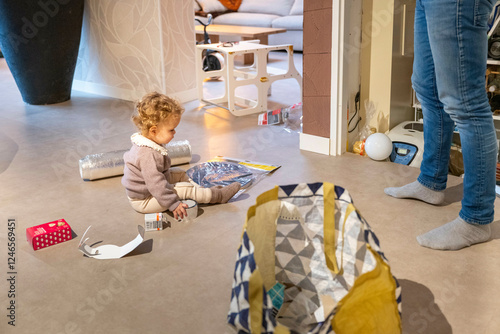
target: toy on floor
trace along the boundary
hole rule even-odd
[[[369,136],[366,140],[364,150],[365,148],[366,153],[371,159],[379,161],[387,159],[390,156],[393,149],[393,145],[391,139],[386,135],[382,133],[374,133]]]

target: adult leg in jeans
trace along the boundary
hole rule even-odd
[[[436,249],[458,249],[488,240],[490,236],[489,224],[493,219],[493,209],[495,197],[496,137],[492,117],[485,90],[485,77],[487,46],[486,23],[494,0],[447,0],[441,1],[417,0],[415,35],[415,60],[413,84],[421,101],[424,114],[424,157],[418,182],[429,189],[438,191],[445,189],[449,149],[453,126],[451,121],[456,123],[461,138],[465,172],[462,208],[458,218],[417,238],[420,245]],[[428,47],[432,61],[434,76],[429,74],[428,55],[426,51],[425,29],[427,33]]]
[[[429,39],[425,10],[421,1],[416,2],[414,37],[414,47],[415,51],[412,81],[418,99],[422,105],[424,125],[424,147],[423,160],[421,164],[421,174],[418,180],[402,187],[385,188],[385,193],[396,198],[412,198],[421,200],[428,203],[437,205],[443,203],[447,179],[449,156],[454,124],[449,115],[444,112],[443,105],[439,99],[436,84],[435,66]]]

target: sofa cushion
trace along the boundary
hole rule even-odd
[[[236,12],[234,13],[229,13],[219,16],[214,19],[214,24],[237,25],[244,26],[267,27],[272,27],[272,21],[280,17],[276,15],[263,14],[251,13],[244,13]]]
[[[216,12],[223,12],[228,11],[228,8],[227,8],[221,3],[217,0],[197,0],[197,1],[202,8],[202,11],[207,13]]]
[[[289,14],[293,4],[295,0],[243,0],[237,12],[248,13],[253,13],[272,14],[281,16],[285,16]]]
[[[291,16],[279,17],[272,22],[272,28],[283,28],[289,30],[303,30],[303,15],[295,15]]]
[[[275,45],[292,44],[294,51],[303,51],[303,35],[302,31],[296,30],[287,30],[287,32],[283,33],[269,35],[268,42],[269,45]]]
[[[290,15],[303,15],[303,0],[295,0],[295,1],[293,5],[289,14]]]

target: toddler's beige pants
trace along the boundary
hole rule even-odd
[[[192,181],[182,169],[177,167],[172,167],[170,170],[170,179],[166,180],[170,183],[174,185],[174,190],[181,200],[188,199],[192,199],[200,203],[210,203],[212,196],[212,191],[208,188],[201,187]],[[154,213],[166,211],[168,208],[163,207],[158,203],[157,199],[150,195],[147,199],[134,199],[128,198],[134,210],[140,213]]]

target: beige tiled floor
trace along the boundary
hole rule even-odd
[[[403,333],[499,333],[500,287],[500,229],[495,222],[493,241],[456,252],[439,252],[419,247],[414,237],[456,217],[460,208],[461,179],[450,176],[445,205],[437,207],[410,200],[398,200],[384,196],[383,187],[411,182],[419,175],[416,169],[349,154],[338,157],[329,157],[299,150],[298,134],[289,134],[278,128],[264,128],[256,126],[257,116],[235,117],[223,109],[214,108],[200,109],[197,101],[185,104],[186,110],[175,140],[188,139],[193,147],[193,163],[206,161],[218,154],[283,165],[280,169],[254,186],[233,203],[203,207],[203,212],[193,224],[185,225],[177,224],[161,232],[149,232],[139,250],[121,260],[101,261],[85,258],[77,249],[78,241],[87,227],[91,225],[90,240],[121,245],[137,235],[137,224],[143,224],[143,216],[134,212],[128,203],[118,177],[90,182],[81,181],[78,168],[78,159],[88,154],[129,148],[129,135],[135,130],[128,118],[132,112],[131,103],[74,91],[71,101],[52,106],[31,106],[23,103],[4,60],[0,61],[0,225],[0,262],[3,274],[0,283],[0,333],[231,333],[226,322],[235,257],[247,209],[255,202],[256,196],[275,185],[303,182],[328,181],[345,187],[351,194],[357,207],[373,228],[403,290]],[[25,228],[61,218],[67,219],[77,236],[75,240],[34,252],[25,241]],[[15,330],[7,325],[7,270],[6,223],[9,216],[17,217],[17,309]],[[271,103],[286,104],[293,92],[278,87],[272,92],[279,97]],[[103,121],[111,121],[112,127],[104,126]]]

